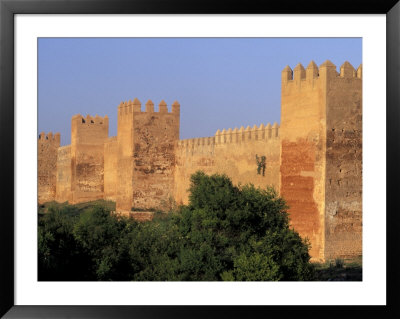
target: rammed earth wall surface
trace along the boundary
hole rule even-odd
[[[340,69],[340,76],[332,75],[327,84],[327,123],[326,170],[325,221],[326,225],[325,234],[326,238],[325,253],[325,258],[344,257],[359,254],[362,250],[362,80],[362,67],[356,70],[348,63],[344,63]]]
[[[231,178],[234,184],[246,184],[251,183],[258,187],[265,188],[269,186],[273,187],[279,192],[279,171],[280,149],[279,128],[276,123],[271,127],[270,123],[266,126],[263,125],[237,129],[238,128],[220,131],[218,130],[215,136],[203,138],[184,140],[179,141],[176,152],[176,156],[175,181],[180,181],[175,183],[175,200],[179,203],[188,204],[188,194],[187,190],[190,185],[190,176],[198,170],[202,170],[208,174],[226,174]],[[256,157],[266,156],[266,160],[265,171],[258,174]]]
[[[60,135],[61,134],[57,133],[53,136],[51,132],[46,135],[43,131],[39,136],[38,141],[38,202],[45,202],[55,200],[56,190],[57,160],[57,155],[60,144]]]
[[[310,239],[312,246],[310,254],[315,258],[322,260],[332,258],[360,255],[362,251],[362,238],[361,234],[362,222],[361,212],[362,170],[361,154],[362,150],[361,128],[362,100],[361,87],[362,67],[360,66],[357,71],[347,62],[342,65],[339,74],[331,61],[327,61],[318,68],[312,61],[305,70],[300,64],[292,71],[288,66],[282,72],[281,145],[281,194],[287,201],[290,207],[289,211],[293,227],[303,236]]]
[[[329,60],[318,67],[313,61],[305,68],[300,64],[293,69],[286,67],[282,72],[281,87],[281,125],[277,123],[250,127],[218,130],[214,136],[179,141],[180,117],[180,104],[176,101],[172,104],[170,113],[166,102],[161,100],[156,111],[150,99],[145,105],[145,111],[138,99],[121,103],[118,107],[118,131],[116,137],[108,137],[108,117],[75,115],[72,119],[71,145],[60,147],[60,136],[41,133],[38,143],[38,203],[54,200],[73,203],[104,199],[116,201],[116,213],[137,216],[131,210],[162,209],[174,201],[180,204],[187,204],[191,174],[199,170],[209,174],[227,174],[236,185],[250,183],[263,188],[273,186],[288,203],[291,224],[303,238],[309,238],[312,247],[310,253],[314,261],[355,256],[362,254],[362,66],[356,70],[347,61],[342,65],[339,74]],[[265,156],[265,171],[257,169],[260,159]]]

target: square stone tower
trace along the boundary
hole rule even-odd
[[[159,104],[159,111],[155,113],[153,101],[149,100],[146,104],[145,112],[141,112],[141,102],[136,97],[134,101],[130,101],[120,104],[118,108],[117,163],[117,186],[116,211],[129,211],[133,208],[147,209],[160,207],[173,196],[174,180],[175,149],[179,136],[180,114],[180,105],[176,100],[172,105],[172,111],[168,112],[167,104],[163,101]]]
[[[104,144],[108,136],[109,121],[107,116],[103,117],[98,116],[94,117],[87,115],[85,118],[79,114],[72,117],[71,124],[71,144],[70,148],[71,168],[70,176],[71,184],[71,202],[74,203],[97,200],[103,198],[104,184]]]
[[[319,67],[312,61],[305,70],[301,64],[297,65],[293,71],[287,66],[282,72],[281,111],[281,195],[287,200],[292,226],[304,237],[308,237],[312,245],[310,253],[314,260],[324,260],[339,257],[343,258],[361,254],[362,240],[362,122],[362,66],[356,71],[347,61],[342,65],[339,74],[336,70],[336,66],[328,60]]]

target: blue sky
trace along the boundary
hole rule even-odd
[[[287,64],[293,69],[297,63],[302,63],[305,68],[312,59],[319,65],[329,58],[339,68],[344,61],[349,61],[356,69],[362,61],[362,38],[356,38],[39,38],[38,46],[38,132],[61,132],[61,145],[70,144],[70,129],[71,117],[75,114],[109,116],[109,136],[115,136],[117,131],[117,107],[120,102],[137,97],[142,103],[142,111],[147,100],[151,98],[157,111],[159,102],[164,99],[168,105],[169,111],[174,100],[178,100],[181,105],[181,139],[209,136],[213,136],[217,130],[264,123],[280,122],[280,82],[282,70]]]

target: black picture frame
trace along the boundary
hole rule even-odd
[[[395,200],[397,193],[396,183],[399,179],[398,169],[400,125],[399,121],[400,97],[399,65],[400,49],[400,3],[396,0],[385,1],[367,0],[346,1],[340,0],[316,1],[241,1],[235,2],[164,0],[136,0],[132,1],[114,0],[54,0],[50,1],[26,0],[0,0],[0,127],[1,133],[0,180],[2,184],[2,208],[0,214],[0,314],[6,318],[155,318],[173,317],[175,318],[236,317],[262,316],[267,317],[293,316],[300,318],[316,315],[331,318],[356,318],[364,316],[370,316],[378,318],[400,318],[400,310],[398,296],[399,278],[396,263],[398,255],[399,232],[396,228],[400,224]],[[387,196],[386,200],[387,236],[387,306],[381,306],[179,306],[179,299],[176,306],[16,306],[14,302],[15,289],[14,284],[14,159],[14,18],[14,14],[118,14],[123,13],[146,14],[233,14],[303,14],[385,14],[387,23],[386,41],[387,45],[387,89],[386,122],[387,134],[386,145],[387,149],[386,158]],[[384,212],[376,212],[378,216]]]

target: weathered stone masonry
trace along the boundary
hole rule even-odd
[[[312,61],[305,70],[301,63],[292,70],[288,66],[282,71],[281,110],[281,126],[269,124],[244,128],[218,130],[214,136],[184,140],[179,140],[180,106],[175,100],[169,113],[166,102],[161,101],[156,112],[152,101],[147,101],[144,112],[138,99],[122,103],[118,107],[118,132],[116,137],[108,137],[108,117],[95,117],[76,115],[72,118],[71,145],[60,147],[60,136],[41,133],[38,142],[38,202],[54,201],[75,203],[99,199],[116,200],[117,211],[126,212],[136,208],[161,208],[173,199],[178,203],[187,203],[190,175],[200,169],[209,174],[223,173],[229,176],[236,185],[250,183],[260,187],[274,186],[287,201],[292,225],[303,237],[308,237],[312,245],[311,254],[314,260],[324,260],[339,257],[350,257],[362,254],[362,66],[356,70],[346,61],[340,68],[340,74],[329,60],[319,67]],[[257,173],[256,155],[266,157],[265,176]]]
[[[362,133],[362,66],[356,71],[347,61],[342,65],[338,74],[335,66],[328,60],[318,68],[312,61],[305,70],[301,64],[295,67],[294,72],[288,67],[282,71],[281,112],[281,152],[280,161],[281,195],[286,199],[290,207],[292,225],[303,236],[307,236],[312,242],[311,255],[323,259],[361,254],[362,229]]]
[[[60,135],[61,134],[57,133],[53,136],[51,132],[46,135],[43,131],[39,136],[38,143],[38,202],[45,202],[50,201],[55,199],[56,191],[57,158],[57,151],[60,145]]]

